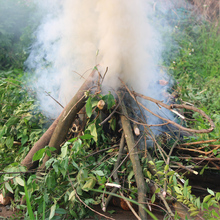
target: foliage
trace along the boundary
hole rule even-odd
[[[22,68],[23,64],[27,57],[28,53],[28,48],[30,45],[34,28],[36,28],[37,20],[37,16],[35,16],[33,12],[34,6],[32,2],[25,0],[20,1],[16,0],[0,0],[0,52],[1,50],[0,59],[0,69],[8,69],[12,67],[17,68]]]
[[[21,81],[23,80],[22,71],[17,69],[7,71],[1,71],[0,74],[0,141],[0,157],[2,162],[0,166],[4,166],[13,162],[17,162],[21,160],[26,155],[30,148],[39,138],[43,134],[45,126],[48,126],[48,121],[42,114],[39,110],[35,99],[34,98],[34,94],[30,95],[31,91],[28,92]]]
[[[177,101],[194,105],[202,110],[214,120],[216,127],[213,133],[208,134],[204,134],[199,137],[202,139],[218,138],[220,135],[220,115],[219,117],[220,107],[219,93],[220,87],[219,67],[220,51],[220,44],[219,27],[214,24],[210,24],[203,20],[192,16],[190,11],[185,11],[184,18],[180,15],[180,20],[175,20],[171,17],[171,21],[173,30],[172,35],[174,40],[173,44],[165,54],[167,63],[165,64],[175,81],[171,93],[176,103]],[[192,123],[193,120],[187,121],[187,125],[198,129],[207,128],[208,124],[203,122],[202,118],[198,118],[198,114],[193,114],[188,112],[186,115],[189,119],[196,119],[198,123]]]

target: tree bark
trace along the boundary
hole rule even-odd
[[[129,151],[130,157],[132,163],[133,169],[135,176],[136,181],[138,190],[138,202],[143,205],[145,206],[146,198],[146,191],[147,193],[146,185],[142,171],[142,170],[138,154],[138,151],[136,147],[134,146],[136,145],[134,139],[131,126],[129,120],[123,115],[122,114],[121,119],[122,127],[125,134],[125,137]],[[145,210],[140,206],[139,207],[139,214],[141,219],[143,220],[147,219],[147,214]],[[123,101],[122,100],[121,105],[122,113],[126,115],[127,115],[127,111]]]
[[[33,162],[32,159],[35,153],[39,150],[43,148],[48,145],[51,147],[54,147],[59,151],[60,146],[64,140],[70,126],[74,120],[77,114],[80,110],[85,104],[87,98],[85,94],[84,93],[94,84],[93,80],[96,70],[94,69],[88,78],[80,88],[76,94],[71,100],[69,103],[63,110],[59,116],[48,129],[43,135],[34,145],[27,155],[21,163],[22,165],[27,167],[28,170],[36,168],[38,165],[38,161]],[[44,166],[49,157],[47,155],[46,155],[43,161]]]
[[[39,150],[43,148],[48,145],[55,128],[56,128],[57,124],[59,120],[60,116],[52,123],[52,124],[48,129],[42,136],[34,145],[24,159],[21,163],[21,165],[26,166],[28,170],[30,170],[36,168],[38,165],[38,161],[34,161],[33,163],[32,159],[35,153]]]
[[[78,91],[65,108],[61,114],[59,120],[50,140],[49,145],[49,147],[53,147],[57,149],[56,153],[59,153],[61,145],[65,140],[65,139],[70,127],[74,120],[78,112],[82,109],[86,102],[87,98],[87,94],[84,94],[88,91],[91,91],[95,83],[94,77],[96,72],[95,68],[88,78],[80,88]],[[49,158],[49,156],[45,155],[42,164],[39,168],[39,172],[45,169],[45,165]]]

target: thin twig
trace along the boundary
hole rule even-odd
[[[218,146],[213,149],[207,152],[195,149],[185,148],[177,147],[177,149],[188,151],[196,152],[202,154],[207,155],[213,153],[213,151],[219,149],[220,147],[220,146]]]
[[[115,145],[111,147],[100,150],[92,153],[84,157],[87,158],[96,154],[98,154],[104,151],[110,150],[111,149],[116,148],[120,145],[116,144],[118,145]]]
[[[211,140],[205,140],[194,142],[186,143],[179,145],[181,146],[185,146],[196,145],[199,144],[197,145],[201,144],[204,144],[214,142],[219,141],[219,139],[213,139]]]
[[[53,97],[46,91],[44,92],[51,98],[59,105],[63,108],[65,107]]]
[[[131,205],[130,202],[125,199],[124,200],[132,212],[138,220],[142,220],[141,219]],[[121,191],[120,194],[124,199],[125,197]]]
[[[197,130],[184,127],[173,121],[169,119],[162,117],[161,116],[156,114],[147,108],[141,103],[137,101],[140,106],[141,106],[150,113],[155,116],[161,119],[162,120],[169,122],[169,123],[174,125],[178,128],[189,132],[198,133],[208,133],[214,130],[215,125],[211,118],[207,115],[206,116],[205,112],[193,106],[183,105],[176,104],[168,105],[158,100],[154,99],[150,97],[145,96],[136,92],[131,92],[124,82],[119,78],[121,82],[129,93],[134,99],[136,99],[135,96],[137,96],[149,101],[153,102],[169,110],[171,110],[175,108],[186,109],[188,109],[197,112],[201,115],[206,119],[207,119],[210,124],[210,128],[206,129]]]
[[[208,158],[200,157],[179,157],[179,159],[185,159],[192,160],[207,161],[220,161],[220,158],[212,158],[206,157]]]
[[[124,131],[121,138],[120,145],[118,155],[118,157],[116,163],[114,165],[114,169],[111,175],[112,176],[114,177],[114,181],[119,185],[120,183],[118,177],[117,170],[118,172],[118,166],[120,162],[121,158],[123,154],[124,146],[125,142],[125,138]],[[103,211],[106,211],[106,209],[112,197],[112,196],[110,193],[106,200],[104,204],[104,198],[102,202],[103,206]],[[112,193],[116,193],[118,189],[116,186],[112,191]],[[104,193],[103,194],[104,196]]]
[[[177,165],[183,169],[187,170],[187,171],[191,172],[196,175],[198,175],[198,172],[194,170],[192,170],[192,169],[188,167],[183,165],[180,163],[174,161],[170,162],[173,163]]]

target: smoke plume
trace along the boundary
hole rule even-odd
[[[32,50],[26,63],[34,72],[36,80],[33,86],[36,90],[41,104],[41,108],[51,116],[57,116],[62,109],[51,98],[46,95],[45,90],[49,93],[63,105],[67,104],[84,80],[80,75],[86,76],[96,64],[99,64],[99,68],[102,74],[108,66],[108,70],[103,87],[107,90],[112,88],[116,89],[120,84],[118,78],[119,77],[137,92],[156,98],[163,99],[161,95],[164,88],[158,84],[158,80],[166,79],[166,74],[158,67],[163,49],[163,42],[160,34],[156,27],[155,4],[150,0],[64,0],[41,0],[37,2],[39,10],[43,11],[44,16],[40,25],[36,33],[36,41],[32,47]]]

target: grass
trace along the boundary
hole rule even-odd
[[[173,30],[173,37],[175,41],[175,45],[178,45],[175,51],[175,56],[170,56],[167,67],[175,82],[173,88],[173,90],[178,98],[176,101],[187,102],[192,104],[206,112],[215,122],[216,128],[212,133],[203,135],[200,137],[204,139],[213,138],[219,138],[220,134],[220,101],[219,97],[220,85],[220,77],[219,73],[220,69],[220,41],[219,28],[215,24],[211,25],[205,21],[201,20],[199,21],[192,18],[187,23],[183,22],[174,23]],[[193,126],[198,129],[202,127],[204,128],[207,126],[204,122],[198,123],[190,123],[190,126]],[[196,117],[196,114],[191,117]]]

